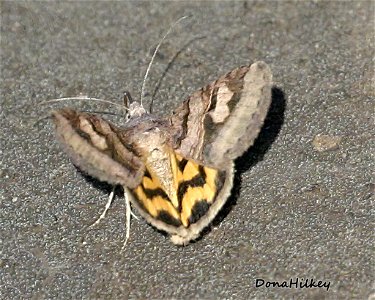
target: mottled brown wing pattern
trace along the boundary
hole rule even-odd
[[[196,92],[185,101],[174,113],[170,119],[173,128],[174,146],[176,150],[185,156],[219,168],[224,166],[229,161],[238,157],[252,145],[260,130],[268,110],[271,100],[272,75],[269,67],[263,62],[257,62],[249,66],[240,67],[221,77],[216,81]]]
[[[132,188],[136,187],[141,181],[145,167],[134,147],[125,140],[121,139],[121,135],[118,134],[120,130],[112,124],[94,115],[84,113],[80,113],[70,109],[63,109],[52,112],[52,115],[56,128],[57,137],[75,164],[82,170],[86,172],[90,175],[108,183],[123,185]]]

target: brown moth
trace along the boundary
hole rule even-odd
[[[157,228],[170,234],[172,242],[179,245],[184,245],[197,238],[203,229],[207,227],[223,206],[230,194],[233,183],[234,159],[242,155],[254,142],[262,126],[270,105],[271,97],[272,73],[266,63],[260,61],[251,65],[237,68],[194,93],[183,102],[181,106],[169,116],[158,118],[148,113],[142,106],[135,102],[129,105],[129,118],[123,126],[117,126],[95,115],[67,109],[56,110],[52,114],[58,138],[73,161],[79,168],[102,181],[124,187],[125,195],[146,221]]]

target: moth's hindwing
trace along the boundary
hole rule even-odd
[[[256,62],[250,66],[246,66],[235,69],[192,95],[177,109],[170,119],[172,124],[174,140],[176,149],[184,155],[212,166],[220,167],[229,160],[233,160],[239,156],[251,146],[258,135],[268,111],[271,100],[272,72],[265,62]]]
[[[177,244],[186,244],[191,240],[197,238],[201,230],[208,225],[215,216],[225,202],[229,195],[232,184],[233,169],[230,163],[227,169],[220,170],[202,165],[195,161],[185,158],[173,151],[170,151],[170,162],[173,175],[173,185],[176,193],[170,194],[162,185],[158,177],[153,175],[146,165],[146,171],[139,186],[130,190],[132,201],[138,208],[144,217],[154,226],[171,234],[173,242]]]

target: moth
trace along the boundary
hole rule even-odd
[[[149,113],[138,102],[133,102],[129,105],[127,121],[120,127],[93,114],[78,112],[68,108],[53,111],[52,115],[58,139],[76,166],[93,177],[111,184],[123,186],[125,195],[143,218],[154,227],[169,234],[173,243],[179,245],[185,245],[198,238],[203,229],[208,226],[223,206],[230,195],[233,183],[234,169],[234,160],[245,152],[254,142],[262,126],[271,102],[272,72],[266,63],[259,61],[249,66],[243,66],[235,69],[192,94],[169,116],[159,118]]]

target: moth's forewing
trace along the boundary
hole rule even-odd
[[[176,150],[187,156],[212,166],[220,167],[239,156],[251,146],[256,138],[262,126],[271,101],[271,95],[272,75],[269,67],[263,62],[257,62],[249,66],[240,67],[221,77],[216,81],[196,92],[185,101],[175,112],[171,117],[171,121],[174,131]]]
[[[119,134],[119,129],[110,123],[94,115],[74,111],[70,109],[63,109],[52,112],[52,115],[56,128],[57,137],[72,160],[75,165],[88,174],[98,179],[115,185],[117,184],[133,188],[137,186],[140,182],[144,172],[144,164],[133,149],[122,140]]]

